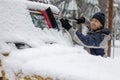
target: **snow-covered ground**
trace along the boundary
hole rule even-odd
[[[14,77],[14,73],[20,72],[21,71],[26,75],[30,75],[35,74],[40,75],[46,77],[51,77],[56,80],[58,79],[61,80],[120,80],[120,53],[119,55],[120,49],[120,41],[116,41],[115,50],[114,48],[115,55],[114,53],[114,58],[106,58],[99,56],[94,56],[87,53],[81,46],[77,45],[73,45],[73,44],[69,36],[61,31],[58,32],[57,30],[51,29],[50,30],[46,29],[43,30],[35,28],[30,17],[26,4],[19,3],[17,2],[13,2],[9,0],[3,0],[1,1],[0,2],[0,53],[4,52],[8,52],[11,54],[7,57],[2,57],[4,56],[0,55],[0,59],[2,59],[3,68],[2,66],[0,69],[4,69],[5,70],[7,75],[6,76],[11,80],[15,80]],[[14,45],[8,45],[4,42],[24,42],[28,44],[34,48],[28,48],[19,50],[14,47]],[[12,46],[14,48],[12,48],[8,46]]]

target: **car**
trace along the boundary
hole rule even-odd
[[[67,45],[72,45],[72,42],[70,37],[65,32],[61,25],[60,21],[59,20],[59,10],[57,7],[50,4],[41,3],[29,1],[19,0],[4,0],[0,1],[0,39],[0,63],[2,68],[1,69],[1,71],[3,79],[4,80],[6,79],[6,75],[9,75],[9,78],[7,79],[12,80],[16,78],[10,78],[12,75],[8,73],[7,74],[7,69],[2,65],[6,59],[4,60],[4,57],[8,57],[9,58],[12,53],[12,52],[17,51],[21,53],[22,56],[22,50],[26,50],[31,51],[31,49],[33,49],[38,48],[43,46],[44,47],[45,45],[49,47],[49,45],[57,44]],[[57,24],[57,27],[59,28],[49,28],[49,26],[46,21],[44,16],[42,13],[42,11],[47,9],[50,8],[52,12],[52,14]],[[14,72],[14,76],[20,80],[20,78],[19,74],[22,74],[21,70],[20,72]],[[36,76],[33,77],[37,79],[39,78],[40,79],[42,77],[36,75]],[[28,80],[27,76],[24,76],[24,80]],[[50,80],[51,80],[51,78],[47,78]],[[8,64],[5,63],[7,66]],[[8,68],[9,69],[10,65]]]
[[[10,80],[78,80],[80,79],[82,74],[79,70],[81,70],[81,64],[82,66],[84,62],[92,61],[88,59],[90,58],[86,58],[86,54],[88,56],[90,55],[81,46],[75,45],[74,44],[69,33],[64,29],[63,29],[59,20],[61,18],[59,15],[59,10],[57,7],[50,4],[34,2],[30,1],[22,0],[0,0],[0,72],[1,72],[0,76],[2,76],[3,80],[9,79]],[[46,19],[46,17],[47,10],[51,10],[47,12],[52,12],[50,14],[52,17],[53,15],[52,20],[54,17],[55,22],[55,26],[50,26],[47,21],[51,21],[51,19]],[[83,71],[87,69],[85,67]],[[45,10],[46,12],[44,15]]]

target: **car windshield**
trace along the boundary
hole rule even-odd
[[[45,20],[43,15],[36,13],[30,12],[31,17],[34,25],[35,27],[43,29],[44,28],[48,28],[48,26]],[[61,29],[61,24],[58,17],[55,17],[57,24],[59,29]]]
[[[30,14],[32,18],[33,23],[35,27],[43,29],[44,28],[48,28],[48,26],[45,21],[44,16],[43,16],[39,14],[34,13],[30,13]]]

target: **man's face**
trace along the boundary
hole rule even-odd
[[[96,30],[101,28],[102,26],[102,24],[98,21],[100,20],[98,20],[94,18],[93,18],[90,23],[90,26],[91,30]]]

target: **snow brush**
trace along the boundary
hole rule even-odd
[[[52,11],[50,7],[49,7],[45,10],[43,10],[41,11],[45,19],[45,21],[46,21],[49,28],[55,28],[59,30],[58,25],[56,21]]]

